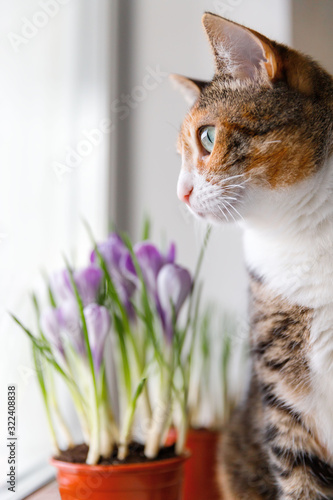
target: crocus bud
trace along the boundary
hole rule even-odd
[[[80,320],[78,306],[74,298],[62,304],[61,308],[59,308],[61,320],[61,325],[63,337],[67,339],[74,349],[80,356],[86,356],[86,351],[84,337]]]
[[[176,254],[176,247],[175,243],[172,242],[169,247],[169,248],[165,257],[165,263],[173,263],[175,262]]]
[[[114,267],[118,268],[123,255],[127,252],[127,248],[120,237],[117,233],[111,233],[106,241],[98,244],[98,250],[103,258],[109,269]],[[91,262],[97,264],[98,260],[95,250],[91,253],[90,260]]]
[[[73,297],[73,293],[70,281],[69,272],[65,269],[60,271],[53,273],[50,278],[50,286],[53,294],[55,298],[56,304],[59,305],[68,300],[71,300]]]
[[[176,252],[176,248],[174,243],[171,243],[166,255],[165,256],[159,251],[155,245],[148,241],[144,241],[136,244],[134,247],[134,252],[139,265],[147,288],[151,295],[156,296],[156,281],[159,272],[164,265],[170,263],[174,263]],[[127,273],[130,278],[136,280],[138,280],[135,266],[129,253],[124,260],[124,266]]]
[[[84,310],[84,314],[87,326],[89,339],[95,370],[98,375],[102,363],[106,338],[109,332],[111,321],[109,312],[104,306],[100,306],[96,304],[89,304]]]
[[[65,358],[65,354],[64,350],[61,336],[62,320],[62,314],[60,309],[51,308],[51,307],[44,310],[41,315],[40,319],[40,323],[42,331],[46,338],[56,350],[60,353],[63,358]]]
[[[126,266],[126,261],[130,256],[127,248],[118,234],[112,233],[106,241],[99,244],[98,249],[106,264],[111,278],[118,293],[119,297],[125,308],[130,319],[134,319],[135,315],[131,300],[136,288],[136,282],[133,278],[133,273],[128,273]],[[91,255],[90,259],[92,263],[97,263],[97,258],[95,250]]]
[[[81,270],[74,271],[73,278],[84,306],[88,305],[90,303],[96,302],[98,292],[103,274],[101,270],[95,266],[90,266]],[[75,300],[75,296],[68,270],[63,270],[52,275],[50,281],[51,289],[55,297],[57,305],[61,305],[68,301]]]
[[[188,270],[175,264],[165,264],[159,273],[157,279],[157,289],[160,308],[160,312],[163,328],[168,341],[172,340],[174,323],[182,307],[192,288],[192,279]]]
[[[140,266],[145,283],[148,291],[152,296],[156,296],[156,282],[158,274],[160,270],[164,263],[164,259],[162,255],[156,247],[156,246],[149,242],[142,242],[144,243],[139,243],[134,246],[134,251],[138,262]]]
[[[74,272],[73,277],[84,306],[87,306],[88,304],[96,302],[98,292],[101,282],[103,274],[101,269],[94,266],[90,266],[86,268]]]

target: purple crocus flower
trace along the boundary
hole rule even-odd
[[[98,245],[98,249],[106,263],[109,273],[119,295],[120,299],[125,307],[130,318],[133,319],[135,315],[131,300],[136,288],[136,284],[131,273],[129,274],[126,268],[126,263],[130,255],[127,248],[118,234],[112,233],[106,241]],[[97,263],[97,256],[95,251],[89,256],[92,263]]]
[[[73,298],[73,293],[69,275],[67,269],[65,269],[52,274],[50,278],[50,286],[55,299],[57,306],[64,302]]]
[[[156,300],[156,292],[157,294],[156,283],[157,277],[161,269],[165,264],[174,262],[176,250],[174,244],[172,243],[165,257],[160,251],[159,251],[155,245],[148,241],[144,241],[136,244],[133,249],[137,260],[142,272],[143,277],[148,291]],[[130,254],[128,254],[124,261],[124,266],[129,277],[134,281],[138,282],[136,270]]]
[[[192,279],[188,270],[175,264],[165,264],[159,273],[157,279],[157,287],[159,306],[159,310],[163,327],[167,340],[171,341],[173,334],[174,320],[176,320],[183,304],[190,293],[192,286]]]
[[[82,300],[84,307],[96,301],[97,296],[100,286],[103,274],[103,272],[98,268],[94,266],[90,266],[86,268],[74,272],[73,275],[79,294]]]
[[[65,358],[64,342],[66,338],[78,354],[85,355],[85,347],[83,334],[79,318],[77,305],[72,298],[67,302],[62,304],[62,306],[57,308],[48,308],[43,311],[40,318],[41,329],[46,337],[61,355]]]
[[[174,242],[173,241],[170,245],[170,246],[165,257],[165,263],[173,263],[175,262],[176,254],[176,246]]]
[[[119,268],[123,255],[127,253],[127,249],[125,245],[120,237],[117,233],[111,233],[106,241],[98,244],[98,249],[100,253],[105,261],[109,269],[115,268]],[[95,251],[93,251],[90,257],[90,261],[95,264],[99,262]]]
[[[142,273],[148,292],[154,297],[156,297],[156,282],[158,274],[162,267],[164,263],[164,258],[155,245],[149,242],[142,242],[144,243],[139,243],[134,246],[134,252],[141,269]]]
[[[84,306],[96,301],[98,291],[100,286],[103,273],[98,267],[90,265],[89,267],[79,270],[73,272],[73,277]],[[75,300],[75,296],[68,270],[63,270],[51,276],[50,285],[55,298],[57,305],[61,305],[66,302]]]
[[[86,355],[86,351],[84,337],[80,320],[79,312],[77,304],[73,298],[65,303],[59,308],[61,321],[61,330],[63,335],[70,343],[76,352],[81,356]]]
[[[96,373],[100,373],[99,372],[103,358],[105,341],[110,329],[111,319],[108,310],[104,306],[100,306],[96,304],[89,304],[84,310],[85,319],[86,321],[90,344]]]
[[[42,331],[47,339],[55,348],[59,352],[64,359],[65,355],[61,334],[62,320],[62,315],[61,310],[49,307],[42,312],[40,319],[40,323]]]

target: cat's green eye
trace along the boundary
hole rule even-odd
[[[215,140],[215,127],[213,126],[205,126],[200,129],[199,134],[199,138],[201,143],[203,147],[206,151],[207,153],[211,153],[213,149]]]

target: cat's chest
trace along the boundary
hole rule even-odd
[[[261,293],[253,307],[261,309],[266,322],[261,331],[256,326],[256,335],[268,338],[270,334],[275,350],[275,358],[288,359],[290,370],[283,370],[276,376],[282,395],[289,397],[295,408],[307,415],[315,427],[315,432],[329,453],[333,456],[333,255],[330,251],[315,253],[309,244],[308,252],[295,248],[269,247],[268,243],[256,241],[252,237],[248,240],[246,249],[248,265],[267,284],[264,288],[257,286],[257,292]]]
[[[321,445],[333,458],[333,304],[313,309],[293,304],[279,295],[275,295],[258,277],[252,274],[251,279],[251,297],[250,308],[252,356],[257,375],[262,384],[266,386],[272,386],[279,400],[283,401],[297,412],[304,415],[304,420],[317,437]]]
[[[314,240],[309,239],[304,241],[270,238],[257,231],[247,230],[244,236],[244,244],[246,261],[249,268],[264,279],[274,293],[281,296],[292,304],[296,304],[303,307],[319,308],[333,302],[333,233],[326,240],[324,245],[315,245]]]

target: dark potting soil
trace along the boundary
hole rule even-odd
[[[100,458],[98,465],[112,465],[129,464],[149,462],[176,457],[175,451],[175,447],[174,445],[162,448],[155,459],[148,459],[144,454],[144,445],[134,442],[129,445],[129,453],[125,460],[121,460],[117,459],[117,449],[115,449],[109,458]],[[54,456],[56,460],[72,463],[85,463],[88,452],[88,446],[85,444],[80,444],[66,450],[62,450],[58,456]]]

